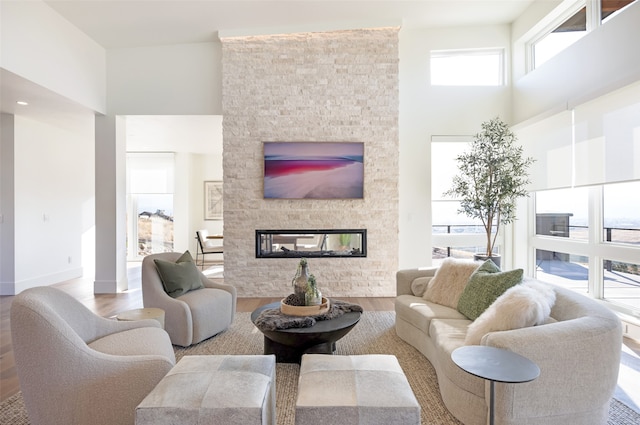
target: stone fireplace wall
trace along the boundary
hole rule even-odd
[[[310,272],[314,274],[324,295],[358,297],[395,295],[395,276],[398,266],[398,103],[398,27],[362,30],[222,38],[223,104],[223,138],[225,282],[236,286],[239,296],[283,297],[292,292],[291,282],[297,267],[298,259],[256,259],[254,245],[256,229],[280,229],[367,228],[368,252],[367,258],[309,258]],[[263,199],[263,141],[364,142],[364,199],[344,200],[289,200]]]

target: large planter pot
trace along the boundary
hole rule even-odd
[[[501,265],[501,257],[500,255],[494,254],[490,257],[485,256],[487,255],[481,254],[474,254],[474,261],[486,261],[487,259],[491,259],[491,260],[496,266],[500,267]]]

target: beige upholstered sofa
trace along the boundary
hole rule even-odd
[[[156,320],[118,321],[99,317],[74,298],[61,290],[50,287],[35,287],[22,292],[13,299],[10,314],[11,332],[17,372],[30,423],[36,425],[133,425],[136,407],[175,364],[174,352],[168,335]]]
[[[490,332],[482,337],[480,344],[507,349],[529,358],[540,367],[541,374],[535,381],[519,384],[496,384],[495,422],[505,425],[534,425],[603,424],[607,422],[609,402],[616,385],[620,359],[622,333],[620,320],[610,310],[593,299],[557,286],[551,286],[555,292],[555,302],[552,307],[550,317],[545,324],[510,330]],[[443,401],[450,412],[465,425],[483,425],[487,423],[489,383],[460,369],[451,360],[452,351],[465,344],[467,329],[472,322],[456,309],[428,301],[423,296],[423,292],[436,273],[436,268],[403,270],[397,272],[396,329],[398,335],[425,355],[435,368]]]

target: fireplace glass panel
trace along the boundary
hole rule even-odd
[[[302,229],[294,230],[256,230],[256,258],[318,257],[366,257],[366,229],[318,229],[312,230]]]

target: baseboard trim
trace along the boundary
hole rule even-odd
[[[20,281],[12,282],[4,282],[0,283],[0,295],[16,295],[25,290],[33,287],[44,286],[49,286],[58,283],[82,277],[83,275],[83,268],[79,267],[56,273],[54,273]]]

